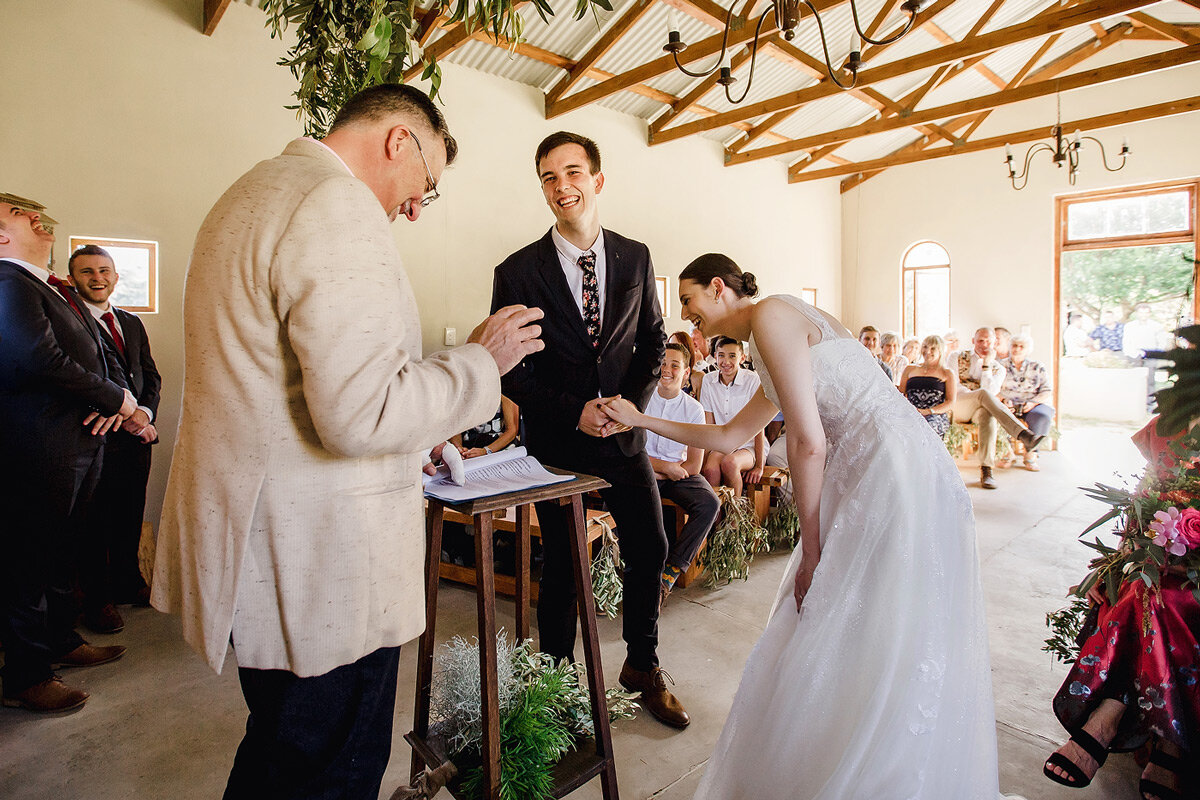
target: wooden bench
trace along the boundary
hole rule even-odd
[[[613,528],[614,522],[609,512],[588,508],[585,512],[587,526],[586,533],[589,550],[589,555],[594,555],[592,544],[603,535],[602,522]],[[475,567],[458,565],[442,561],[439,565],[439,578],[475,587],[477,579]],[[517,525],[515,507],[493,512],[494,530],[515,533]],[[495,578],[496,591],[507,596],[514,596],[516,592],[516,577],[496,573]],[[444,514],[444,521],[459,523],[470,529],[473,524],[472,517],[447,507]],[[536,514],[536,509],[531,509],[531,536],[540,539],[540,528]],[[538,584],[534,580],[531,584],[531,602],[536,603],[538,595]]]

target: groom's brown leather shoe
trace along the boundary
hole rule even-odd
[[[56,668],[71,667],[89,667],[112,662],[122,657],[126,651],[126,647],[121,645],[103,646],[94,646],[85,642],[68,653],[60,657],[56,663]]]
[[[654,667],[649,671],[634,670],[626,661],[619,676],[619,683],[628,691],[641,693],[640,701],[643,706],[662,723],[678,728],[685,728],[690,722],[689,715],[680,703],[666,687],[666,681],[670,677],[658,667]]]
[[[12,696],[4,695],[3,706],[18,707],[40,713],[54,713],[68,711],[82,706],[90,696],[81,690],[66,686],[59,677],[56,675]]]

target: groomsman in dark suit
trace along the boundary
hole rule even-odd
[[[86,523],[80,567],[80,579],[84,597],[84,624],[97,633],[116,633],[125,625],[114,604],[149,605],[149,589],[139,570],[138,553],[151,461],[151,445],[159,441],[153,424],[159,401],[161,379],[152,357],[145,327],[137,316],[113,305],[109,300],[120,279],[111,255],[98,245],[86,245],[71,254],[68,270],[72,283],[109,344],[117,354],[126,382],[138,405],[136,412],[106,436],[103,465],[95,497]]]
[[[71,598],[71,566],[79,525],[100,474],[104,434],[136,411],[136,401],[126,388],[114,355],[104,346],[99,329],[74,290],[47,270],[55,237],[43,225],[39,214],[0,199],[0,420],[0,506],[7,518],[0,528],[0,641],[4,645],[3,704],[43,712],[63,711],[83,705],[89,695],[64,684],[53,671],[54,667],[86,667],[114,660],[124,654],[124,646],[95,647],[87,643],[72,629],[77,610]]]
[[[511,255],[495,269],[492,310],[516,303],[541,309],[544,347],[502,378],[503,391],[523,409],[528,450],[546,464],[602,477],[613,486],[601,493],[615,521],[624,563],[623,633],[628,650],[619,681],[629,690],[641,692],[643,705],[663,723],[682,728],[690,722],[686,711],[668,689],[657,658],[659,585],[667,550],[656,479],[645,452],[644,431],[617,427],[599,408],[611,396],[620,395],[643,407],[654,389],[666,344],[649,250],[642,244],[600,227],[598,197],[604,185],[599,150],[593,141],[575,133],[559,132],[547,137],[536,150],[535,164],[546,202],[555,217],[555,225],[540,239]],[[576,590],[571,567],[566,507],[541,502],[537,506],[544,556],[538,604],[539,646],[556,659],[573,658],[577,618]]]

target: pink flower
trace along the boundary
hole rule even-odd
[[[1185,508],[1182,512],[1179,520],[1176,524],[1177,540],[1183,543],[1188,550],[1200,547],[1200,510],[1192,508]],[[1176,553],[1177,556],[1183,553]]]
[[[1176,506],[1171,506],[1165,511],[1159,511],[1154,514],[1154,521],[1150,523],[1149,527],[1156,535],[1153,540],[1154,544],[1164,547],[1171,555],[1181,556],[1185,554],[1188,548],[1187,544],[1179,538],[1180,533],[1178,527],[1183,516]]]

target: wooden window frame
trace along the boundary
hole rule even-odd
[[[1054,284],[1053,305],[1053,398],[1056,426],[1059,419],[1060,362],[1062,345],[1061,282],[1062,253],[1125,247],[1148,246],[1176,243],[1192,243],[1195,255],[1200,253],[1200,176],[1119,188],[1055,196]],[[1067,212],[1069,207],[1077,203],[1124,197],[1146,196],[1181,191],[1188,190],[1191,204],[1190,232],[1173,232],[1076,240],[1069,240],[1067,232]],[[1200,315],[1200,273],[1192,292],[1192,315],[1194,320]]]
[[[808,288],[806,287],[801,289],[801,295],[800,299],[815,307],[817,306],[817,302],[818,290],[815,288]],[[806,293],[811,293],[811,301],[806,297]]]
[[[101,247],[116,247],[147,250],[148,256],[148,288],[149,306],[122,305],[121,309],[132,312],[156,314],[158,302],[157,271],[158,257],[158,242],[154,241],[96,237],[86,236],[69,236],[69,249],[72,254],[79,248],[86,245],[97,245]]]
[[[951,321],[950,327],[952,328],[953,305],[949,299],[952,295],[952,287],[953,273],[951,266],[949,251],[942,243],[932,239],[924,239],[913,243],[905,250],[901,260],[901,282],[899,294],[901,327],[901,339],[915,338],[919,329],[918,316],[918,309],[916,301],[916,274],[913,278],[914,284],[913,329],[910,334],[906,328],[905,301],[905,286],[908,274],[924,270],[947,269],[948,296],[947,319]],[[943,264],[928,265],[917,267],[910,267],[906,265],[908,255],[917,247],[926,243],[936,244],[947,254],[947,262]]]
[[[660,310],[661,316],[665,318],[670,317],[670,305],[669,278],[665,276],[655,276],[656,288],[661,307]]]

